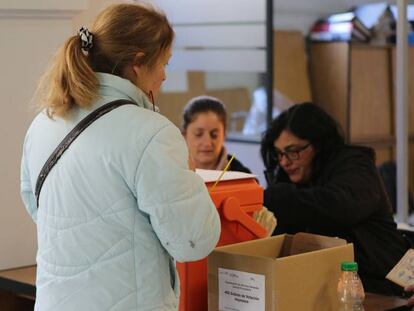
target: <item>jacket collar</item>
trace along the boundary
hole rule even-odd
[[[99,81],[99,87],[98,94],[106,103],[109,100],[104,100],[109,97],[113,97],[117,99],[125,99],[133,101],[138,104],[138,106],[148,109],[153,110],[153,105],[149,100],[145,93],[128,80],[112,74],[97,72],[96,74]],[[155,111],[159,113],[159,108],[155,105]]]

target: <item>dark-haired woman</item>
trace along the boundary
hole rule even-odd
[[[203,95],[191,99],[184,108],[183,119],[182,132],[186,140],[190,154],[194,162],[195,167],[202,169],[223,170],[233,155],[228,154],[224,144],[226,128],[226,110],[224,105],[218,98]],[[273,214],[264,208],[254,214],[253,216],[257,222],[267,229],[268,235],[271,235],[276,226],[276,219]],[[250,173],[250,170],[234,157],[230,165],[229,170]]]
[[[182,133],[185,138],[196,168],[218,170],[223,170],[230,159],[231,155],[227,153],[224,143],[226,130],[226,123],[227,113],[224,105],[218,98],[207,96],[198,96],[190,100],[185,107],[183,113],[183,118]],[[250,173],[252,172],[235,158],[230,165],[229,170]]]
[[[275,233],[295,233],[300,231],[331,236],[338,236],[354,244],[355,258],[359,265],[359,271],[366,291],[387,294],[402,294],[402,289],[386,280],[385,276],[404,254],[409,247],[409,243],[399,234],[392,216],[390,204],[376,169],[374,151],[367,147],[347,145],[337,123],[319,107],[311,103],[295,104],[276,118],[264,135],[261,147],[262,156],[267,170],[266,175],[268,187],[265,191],[264,204],[277,216],[278,224]]]

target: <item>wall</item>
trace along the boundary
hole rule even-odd
[[[4,1],[0,3],[0,66],[2,73],[0,77],[0,100],[2,112],[0,116],[0,144],[2,152],[0,166],[0,270],[12,267],[29,265],[34,263],[36,250],[36,235],[35,226],[23,207],[19,193],[19,178],[21,151],[25,133],[35,113],[34,107],[29,105],[37,81],[57,47],[72,33],[72,16],[84,8],[84,1],[79,0],[63,1],[44,0],[37,3],[21,0],[19,1]]]
[[[379,0],[302,0],[297,0],[293,1],[289,0],[273,0],[274,6],[274,28],[279,29],[300,30],[305,34],[308,32],[310,27],[318,18],[337,12],[345,11],[355,5],[373,2],[382,2]]]

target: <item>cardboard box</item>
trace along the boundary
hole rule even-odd
[[[330,311],[338,309],[338,304],[336,291],[340,273],[340,262],[354,260],[353,244],[347,244],[345,240],[304,233],[300,233],[293,235],[282,235],[269,238],[245,242],[216,248],[208,257],[208,311],[222,310],[241,311],[290,311],[295,310]]]
[[[266,229],[256,222],[252,216],[254,212],[262,209],[263,199],[263,189],[257,182],[254,175],[245,173],[228,171],[223,175],[221,180],[213,190],[213,185],[220,175],[222,171],[196,169],[196,172],[202,177],[205,182],[212,200],[217,208],[221,222],[221,231],[220,238],[217,245],[222,246],[265,237],[267,233]],[[197,261],[181,263],[177,261],[177,269],[180,279],[180,296],[179,311],[207,311],[208,307],[208,297],[207,278],[208,280],[207,258]]]

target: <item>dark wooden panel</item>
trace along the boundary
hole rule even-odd
[[[341,42],[340,43],[315,43],[311,45],[311,49],[310,68],[312,92],[314,102],[322,107],[332,116],[337,120],[347,134],[347,116],[348,94],[348,58],[349,44]]]
[[[350,103],[350,126],[351,140],[369,137],[371,138],[382,137],[392,134],[392,113],[390,63],[390,50],[386,47],[382,48],[374,47],[368,48],[354,45],[351,49],[351,79],[350,94],[351,98]]]

